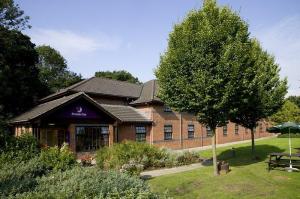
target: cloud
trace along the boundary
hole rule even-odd
[[[300,15],[296,15],[285,18],[277,23],[269,27],[263,28],[254,35],[261,41],[263,47],[269,52],[275,56],[276,62],[280,65],[281,69],[281,77],[288,77],[289,89],[288,95],[300,95],[300,33]]]
[[[92,36],[68,30],[41,29],[34,29],[28,33],[32,40],[32,42],[38,45],[49,45],[54,48],[61,52],[61,54],[67,58],[67,60],[72,59],[76,59],[80,55],[97,51],[115,51],[120,48],[122,43],[120,39],[116,37],[105,35],[107,34],[100,33],[95,36]]]

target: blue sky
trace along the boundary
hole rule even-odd
[[[84,78],[93,76],[96,71],[103,70],[126,70],[138,77],[142,82],[155,78],[153,71],[159,63],[159,56],[166,49],[168,36],[174,24],[180,22],[189,10],[201,7],[203,0],[105,0],[15,0],[30,18],[32,29],[24,31],[37,45],[46,44],[56,48],[67,59],[69,68],[73,71],[82,74]],[[289,86],[289,94],[300,95],[300,0],[277,1],[271,0],[220,0],[217,2],[222,5],[228,5],[234,10],[239,12],[242,17],[250,26],[251,35],[261,41],[263,47],[276,57],[276,61],[281,67],[281,77],[288,76]]]

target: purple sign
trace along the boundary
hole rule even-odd
[[[101,115],[97,112],[96,108],[93,108],[84,103],[75,103],[73,104],[68,106],[64,108],[62,109],[64,110],[59,111],[57,115],[58,117],[67,118],[79,118],[96,119],[101,118]]]

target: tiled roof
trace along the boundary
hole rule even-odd
[[[157,80],[151,80],[145,83],[144,82],[142,89],[141,94],[138,99],[130,103],[130,104],[134,105],[148,103],[153,102],[157,102],[162,103],[162,102],[157,96],[159,86]]]
[[[55,110],[61,106],[71,101],[77,99],[75,98],[83,97],[103,111],[112,117],[121,122],[151,122],[151,120],[146,118],[143,114],[136,109],[130,106],[112,105],[100,104],[95,101],[83,92],[79,92],[68,96],[61,97],[61,98],[44,103],[37,106],[15,118],[12,119],[9,123],[14,124],[12,123],[17,123],[28,122],[37,118],[51,111]]]
[[[142,86],[142,85],[109,79],[105,78],[94,77],[84,80],[64,89],[62,89],[58,92],[41,99],[42,103],[44,101],[50,100],[56,97],[59,97],[69,92],[71,93],[78,92],[84,92],[88,94],[96,94],[122,97],[133,98],[135,99],[139,97],[141,92]]]
[[[11,123],[24,122],[29,121],[38,117],[52,110],[69,101],[78,97],[83,94],[80,92],[78,93],[60,98],[55,100],[44,103],[37,106],[36,106],[30,110],[14,118],[9,122]]]
[[[108,112],[109,112],[119,119],[120,121],[125,122],[152,122],[151,120],[146,117],[143,113],[136,109],[130,106],[117,105],[99,104]]]

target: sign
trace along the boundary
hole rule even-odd
[[[101,115],[97,109],[97,108],[82,102],[83,103],[76,102],[78,103],[71,104],[64,108],[56,114],[57,117],[62,118],[78,118],[93,119],[97,119],[101,118]]]

